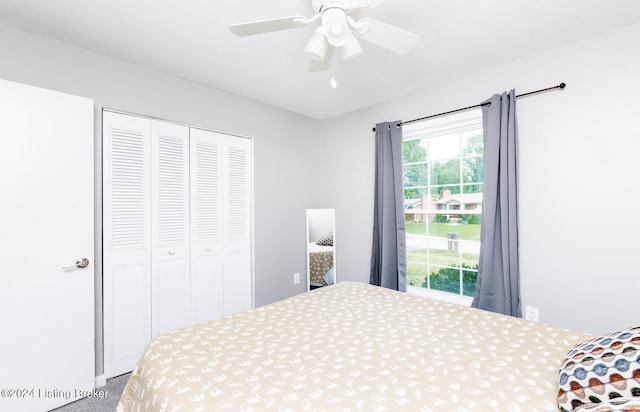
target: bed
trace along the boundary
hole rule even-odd
[[[446,303],[356,282],[340,282],[246,312],[170,332],[151,341],[130,377],[118,406],[118,411],[386,411],[558,411],[558,368],[569,350],[593,336],[525,320]]]

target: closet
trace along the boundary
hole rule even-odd
[[[252,140],[160,120],[104,110],[103,115],[103,269],[105,377],[109,378],[130,371],[151,338],[178,328],[247,310],[253,307],[251,233]]]

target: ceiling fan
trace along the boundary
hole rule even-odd
[[[309,18],[302,16],[293,16],[235,24],[229,26],[230,30],[235,34],[242,37],[270,32],[304,27],[317,21],[321,22],[306,44],[305,51],[311,55],[312,59],[309,71],[320,71],[328,69],[334,49],[340,49],[343,60],[349,60],[361,54],[362,48],[358,38],[400,54],[407,53],[416,45],[420,37],[414,34],[372,18],[363,18],[357,21],[349,16],[352,11],[358,9],[369,9],[382,2],[382,0],[311,0],[311,5],[316,14]]]

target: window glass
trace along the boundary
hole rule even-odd
[[[428,121],[416,126],[404,127],[403,160],[407,252],[407,283],[409,287],[426,289],[463,296],[473,296],[477,274],[480,244],[480,231],[483,191],[483,149],[481,112],[467,113],[457,118],[451,117],[445,120]]]

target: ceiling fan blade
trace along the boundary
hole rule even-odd
[[[326,51],[325,58],[321,61],[312,59],[308,70],[310,72],[320,72],[328,70],[330,67],[333,56],[334,47],[328,46],[327,53]]]
[[[303,16],[290,16],[288,17],[278,18],[258,21],[234,24],[229,26],[229,29],[235,34],[240,37],[260,34],[270,32],[296,28],[303,27],[309,19]]]
[[[357,35],[364,40],[400,54],[404,54],[411,50],[419,42],[420,36],[372,18],[363,18],[357,22],[357,26],[362,26],[362,30],[353,30]]]

